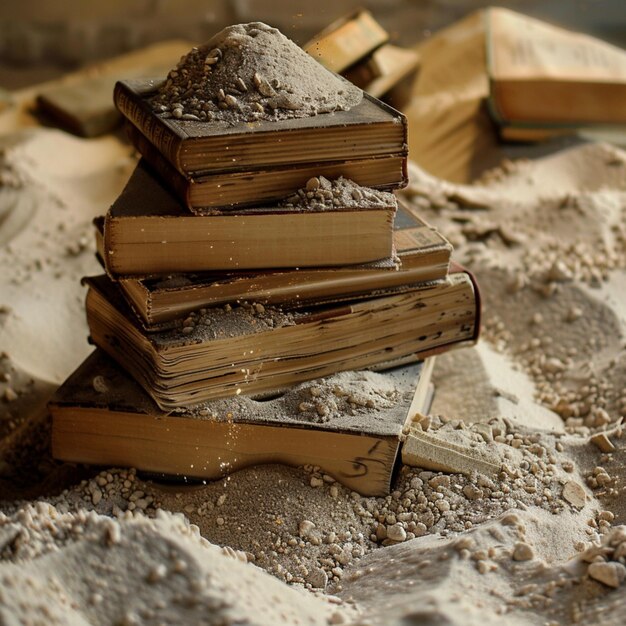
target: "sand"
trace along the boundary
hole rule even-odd
[[[450,474],[403,466],[388,497],[368,499],[350,491],[314,467],[252,467],[210,484],[163,483],[129,470],[77,467],[52,461],[45,401],[88,352],[80,275],[96,272],[90,218],[102,212],[120,191],[134,164],[129,149],[112,136],[85,142],[51,129],[35,128],[1,136],[3,186],[0,190],[0,477],[0,619],[9,623],[136,624],[392,624],[422,623],[473,624],[623,624],[626,514],[623,418],[626,414],[624,335],[626,319],[625,258],[626,154],[606,144],[588,144],[532,162],[507,163],[472,186],[451,185],[413,168],[406,197],[457,246],[456,256],[473,268],[483,288],[484,309],[483,341],[475,348],[439,356],[434,375],[438,390],[430,416],[419,426],[451,443],[467,445],[501,459],[498,474]]]
[[[168,75],[151,100],[152,107],[161,117],[201,123],[223,121],[233,124],[258,120],[282,120],[347,110],[358,104],[362,98],[362,91],[347,81],[327,70],[299,47],[276,29],[259,22],[230,26],[215,35],[206,43],[191,50]]]

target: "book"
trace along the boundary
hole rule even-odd
[[[345,485],[365,495],[384,495],[389,493],[392,475],[398,459],[402,430],[416,412],[427,412],[432,395],[429,383],[433,359],[379,373],[351,372],[301,385],[271,399],[255,399],[241,396],[168,413],[161,410],[145,393],[138,384],[101,351],[95,350],[57,391],[49,406],[52,417],[52,455],[60,460],[109,466],[131,466],[144,471],[183,478],[216,479],[251,465],[281,463],[297,466],[312,463]],[[305,398],[312,398],[311,389],[320,394],[318,405],[333,407],[325,419],[321,419],[312,402],[304,412],[299,407]],[[331,384],[338,392],[329,394]],[[366,381],[371,391],[365,389]]]
[[[401,113],[365,93],[360,103],[349,110],[287,120],[246,122],[230,125],[225,122],[202,122],[159,117],[151,108],[148,98],[156,92],[159,80],[129,80],[117,82],[114,91],[114,102],[121,113],[174,169],[184,176],[225,172],[242,172],[260,169],[279,168],[299,164],[337,162],[387,156],[407,156],[406,120]],[[139,137],[135,132],[130,139],[134,141]],[[398,184],[404,177],[398,172]]]
[[[325,209],[315,209],[279,206],[195,215],[189,213],[144,162],[140,162],[122,192],[105,216],[103,239],[100,250],[107,272],[111,275],[137,275],[216,270],[237,270],[254,268],[301,267],[355,264],[389,258],[393,252],[392,231],[397,202],[393,194],[361,189],[363,199]],[[366,191],[376,202],[364,199]]]
[[[111,356],[135,378],[162,409],[169,410],[232,395],[271,392],[301,382],[341,371],[366,368],[396,359],[419,360],[459,345],[475,342],[479,327],[479,300],[473,280],[467,272],[453,273],[441,284],[360,301],[288,311],[255,303],[212,308],[191,314],[181,328],[149,334],[143,330],[114,283],[104,276],[89,279],[86,307],[91,340]]]
[[[389,34],[378,24],[369,11],[361,9],[337,20],[324,29],[304,45],[303,49],[331,71],[338,73],[343,72],[369,55],[389,40]]]
[[[590,36],[566,30],[503,8],[490,8],[486,14],[487,70],[489,78],[490,90],[488,102],[492,116],[499,125],[527,128],[555,128],[586,126],[593,124],[626,124],[626,51]]]
[[[267,304],[283,304],[292,308],[314,303],[345,300],[403,286],[446,279],[452,247],[438,232],[399,202],[394,222],[393,241],[397,260],[349,266],[254,272],[204,273],[188,273],[144,278],[120,277],[118,284],[123,294],[145,329],[156,330],[179,324],[182,318],[197,309],[245,300]]]
[[[387,43],[374,52],[366,59],[343,74],[349,80],[374,97],[380,98],[397,108],[402,108],[410,98],[410,92],[420,64],[419,54],[414,50],[406,49]]]
[[[84,68],[81,72],[59,80],[44,84],[39,90],[36,101],[37,111],[48,120],[66,130],[82,137],[94,137],[111,132],[120,124],[122,118],[113,103],[111,95],[115,84],[120,77],[131,78],[143,75],[157,75],[168,70],[179,57],[193,45],[185,41],[166,41]]]
[[[135,127],[127,125],[128,135],[142,156],[188,209],[195,214],[205,214],[216,209],[221,210],[250,207],[279,200],[305,184],[311,177],[322,176],[329,178],[346,177],[361,185],[390,191],[406,185],[408,180],[406,168],[406,155],[386,155],[366,158],[306,163],[296,163],[292,165],[261,167],[255,170],[227,171],[189,176],[182,175],[171,164]]]
[[[468,183],[486,169],[498,165],[506,155],[500,144],[496,127],[487,109],[486,102],[489,90],[486,68],[485,29],[485,11],[474,12],[427,38],[412,49],[420,55],[420,68],[412,87],[411,96],[403,110],[410,126],[409,143],[411,159],[431,174],[453,182]]]

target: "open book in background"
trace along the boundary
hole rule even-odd
[[[96,350],[59,389],[51,402],[53,455],[56,459],[109,466],[130,466],[146,471],[188,478],[217,479],[247,466],[268,463],[282,463],[298,466],[305,464],[318,466],[347,486],[365,495],[388,495],[404,429],[416,413],[428,412],[432,395],[430,381],[433,359],[381,372],[347,372],[301,384],[271,398],[253,398],[241,396],[203,404],[169,413],[160,410],[135,381],[101,351]]]
[[[430,173],[453,182],[470,182],[486,170],[497,165],[505,158],[543,154],[550,149],[506,145],[502,140],[542,141],[568,134],[582,134],[584,138],[604,137],[601,132],[623,122],[626,109],[624,98],[624,51],[593,38],[561,29],[503,8],[491,8],[473,13],[428,38],[414,47],[421,57],[420,71],[414,83],[410,101],[403,109],[409,123],[409,147],[412,160]],[[569,64],[563,64],[562,57],[569,58]],[[555,142],[555,149],[563,144]],[[593,114],[593,119],[584,117]]]

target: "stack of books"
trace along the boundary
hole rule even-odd
[[[477,289],[470,274],[450,264],[451,245],[398,201],[393,191],[406,183],[406,121],[401,114],[368,95],[351,109],[297,118],[226,124],[158,115],[150,102],[159,81],[122,81],[115,87],[115,102],[127,121],[129,136],[143,156],[121,194],[105,216],[95,221],[98,255],[107,273],[85,279],[88,289],[86,308],[91,340],[98,348],[58,391],[50,406],[53,418],[53,454],[59,459],[86,463],[133,466],[145,471],[210,479],[254,463],[314,464],[365,495],[388,493],[406,420],[428,407],[433,354],[476,341],[479,308]]]

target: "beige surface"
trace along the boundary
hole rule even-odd
[[[126,147],[113,137],[86,142],[49,129],[35,128],[29,115],[3,114],[0,204],[2,247],[0,254],[0,374],[0,494],[17,501],[0,504],[2,619],[18,622],[38,617],[47,623],[208,623],[236,619],[252,624],[339,623],[400,625],[416,619],[462,624],[622,624],[624,587],[620,580],[624,546],[624,447],[620,419],[626,410],[625,322],[626,154],[608,145],[590,145],[535,162],[506,163],[473,186],[451,185],[414,168],[408,194],[416,206],[456,245],[458,257],[474,268],[484,289],[484,348],[441,356],[435,374],[438,391],[428,428],[453,442],[463,438],[479,449],[505,445],[510,458],[496,480],[481,475],[441,474],[403,467],[389,498],[363,498],[330,481],[314,468],[294,469],[275,466],[253,468],[203,486],[166,485],[111,468],[99,472],[55,464],[50,458],[48,429],[42,405],[54,387],[87,353],[79,276],[95,269],[89,220],[116,196],[133,166]],[[617,451],[604,456],[587,438],[607,427]],[[598,541],[615,525],[604,546],[584,552],[587,541]],[[244,550],[254,565],[238,562],[235,549]],[[297,587],[329,591],[306,594]],[[230,547],[221,552],[206,542]]]

